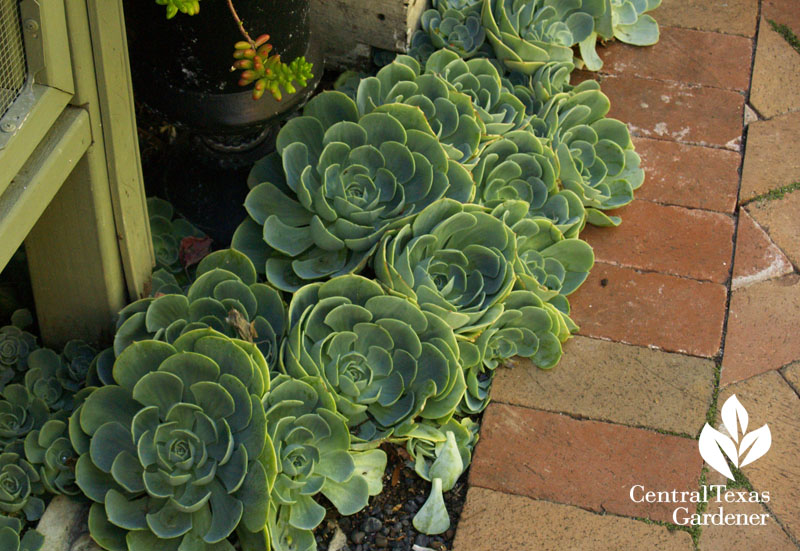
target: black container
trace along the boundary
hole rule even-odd
[[[310,0],[233,0],[236,10],[253,40],[263,33],[269,34],[273,50],[287,63],[301,55],[314,64],[313,71],[315,77],[309,85],[293,94],[285,93],[279,103],[267,92],[258,102],[251,99],[252,87],[243,88],[237,85],[240,71],[232,71],[234,44],[243,38],[225,0],[204,0],[200,2],[200,13],[191,17],[180,13],[170,20],[165,19],[165,8],[151,0],[126,0],[124,4],[126,16],[131,63],[136,97],[164,115],[170,122],[206,134],[214,135],[247,133],[298,109],[310,96],[323,72],[321,51],[315,47],[310,35]]]

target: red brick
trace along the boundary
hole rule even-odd
[[[772,20],[779,24],[787,25],[796,35],[800,36],[800,7],[797,0],[762,0],[762,11],[761,15],[764,20]]]
[[[734,224],[732,218],[723,214],[681,207],[661,205],[645,201],[635,201],[629,205],[613,212],[622,218],[622,224],[614,228],[588,227],[581,235],[593,247],[597,260],[634,268],[723,283],[728,280],[733,249]]]
[[[762,282],[737,290],[732,294],[721,374],[721,385],[726,385],[768,371],[778,369],[800,358],[800,339],[797,332],[800,315],[800,276],[792,274],[779,279]]]
[[[595,514],[576,507],[531,499],[474,487],[469,490],[459,523],[453,550],[458,551],[612,551],[639,549],[666,551],[691,551],[693,547],[691,537],[687,532],[617,516]]]
[[[611,100],[610,116],[626,122],[634,135],[724,148],[738,151],[740,147],[743,118],[744,96],[732,91],[686,84],[664,82],[629,76],[601,76],[600,80],[603,90]]]
[[[734,34],[752,37],[755,33],[758,14],[758,0],[727,0],[723,2],[712,2],[708,0],[663,0],[661,6],[652,12],[653,17],[663,26],[672,26]]]
[[[632,485],[643,485],[647,490],[666,491],[689,491],[697,489],[702,463],[695,440],[601,422],[575,419],[562,415],[500,404],[491,404],[484,415],[481,436],[470,472],[470,485],[541,499],[575,505],[593,510],[670,522],[675,505],[667,503],[636,503],[630,497]],[[695,505],[686,503],[692,513]]]
[[[764,230],[757,224],[746,210],[742,209],[740,213],[736,243],[736,249],[733,270],[732,290],[762,281],[785,275],[793,271],[793,267],[782,251],[773,242]]]
[[[740,153],[719,149],[687,145],[675,142],[645,138],[640,137],[633,140],[637,152],[642,159],[642,166],[646,174],[645,184],[636,193],[637,197],[657,202],[729,213],[733,213],[736,204],[739,179],[738,169],[741,159]]]
[[[769,119],[781,114],[800,111],[800,55],[780,34],[775,32],[763,18],[760,26],[753,71],[749,102],[752,107],[756,109],[761,117]]]
[[[607,48],[597,50],[604,63],[601,71],[605,73],[630,75],[639,77],[673,81],[743,91],[749,87],[753,40],[745,37],[662,26],[658,43],[650,47],[641,47],[613,41]]]
[[[671,352],[682,352],[699,356],[714,357],[720,348],[727,293],[725,286],[714,283],[697,281],[659,273],[643,273],[630,268],[618,267],[598,262],[584,285],[570,297],[572,317],[581,328],[580,334],[647,346],[655,346]]]
[[[753,122],[748,127],[746,150],[742,170],[740,204],[773,190],[800,181],[800,157],[797,153],[797,143],[800,143],[800,113],[791,113],[768,120]]]

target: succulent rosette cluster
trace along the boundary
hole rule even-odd
[[[400,103],[384,104],[362,117],[355,102],[343,93],[332,91],[319,94],[307,104],[302,116],[290,120],[277,136],[278,156],[271,156],[256,164],[250,176],[251,190],[244,204],[250,216],[236,231],[232,246],[251,257],[257,268],[266,272],[267,281],[281,290],[294,291],[306,283],[360,271],[368,260],[384,232],[443,196],[466,201],[473,195],[473,182],[464,168],[450,158],[419,107]]]
[[[446,420],[452,416],[465,391],[464,374],[459,362],[457,341],[451,327],[435,314],[423,311],[407,298],[386,293],[377,282],[355,275],[336,277],[324,283],[309,285],[296,292],[290,305],[290,328],[282,359],[285,372],[293,377],[320,376],[333,392],[337,410],[347,418],[349,427],[361,440],[373,441],[388,437],[399,427],[413,425],[419,418]]]
[[[424,61],[428,55],[439,49],[446,48],[453,51],[462,58],[469,58],[475,55],[484,45],[486,34],[480,18],[483,0],[433,0],[432,9],[426,10],[422,15],[420,23],[422,27],[412,36],[411,45],[412,55],[416,54]]]
[[[40,551],[44,544],[44,536],[35,530],[29,529],[22,534],[24,525],[22,520],[16,517],[4,516],[0,515],[0,549],[7,551]]]
[[[208,240],[204,233],[184,218],[175,216],[173,206],[167,201],[154,197],[149,197],[147,203],[152,240],[156,259],[156,268],[165,270],[170,273],[177,274],[183,271],[185,266],[181,262],[181,249],[193,240]]]
[[[243,341],[231,339],[208,328],[185,333],[172,344],[152,340],[136,342],[125,349],[113,365],[114,384],[94,389],[70,419],[69,435],[78,456],[76,467],[76,484],[93,503],[88,522],[93,539],[105,549],[127,551],[159,549],[234,550],[227,538],[237,530],[242,533],[241,542],[265,541],[271,479],[275,477],[272,445],[267,433],[266,418],[261,398],[269,387],[268,368],[258,349]]]
[[[174,293],[138,300],[120,311],[114,345],[117,356],[134,341],[152,339],[172,343],[182,335],[199,328],[212,328],[230,337],[234,337],[254,344],[260,349],[271,369],[276,365],[280,344],[286,325],[286,308],[278,291],[266,284],[257,282],[256,270],[251,261],[242,253],[228,249],[215,252],[203,259],[197,267],[197,278],[186,293]]]
[[[30,312],[26,310],[18,310],[13,313],[10,325],[0,327],[0,391],[13,380],[20,377],[27,367],[27,360],[30,353],[38,348],[35,336],[25,330],[33,321]]]

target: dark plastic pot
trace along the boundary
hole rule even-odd
[[[233,44],[243,39],[229,10],[226,0],[201,0],[199,15],[189,16],[180,13],[170,20],[165,19],[165,8],[151,0],[126,0],[124,4],[127,22],[130,56],[137,98],[163,114],[171,122],[205,134],[239,134],[264,125],[298,109],[308,99],[323,72],[322,54],[310,38],[309,0],[234,0],[235,8],[253,39],[266,32],[276,52],[286,63],[303,54],[314,66],[314,81],[294,94],[284,94],[282,101],[275,101],[268,92],[258,101],[252,100],[250,88],[238,87],[238,71],[231,71]]]

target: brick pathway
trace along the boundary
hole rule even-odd
[[[566,345],[563,362],[550,372],[523,365],[497,373],[470,474],[470,489],[456,536],[455,551],[537,551],[668,550],[735,551],[800,549],[800,233],[800,169],[800,55],[769,23],[770,18],[800,34],[799,0],[666,0],[654,15],[662,26],[661,42],[649,49],[613,44],[601,54],[606,62],[600,76],[580,74],[579,78],[598,78],[612,102],[611,115],[629,123],[648,177],[635,202],[619,212],[624,222],[618,229],[586,230],[598,261],[587,283],[570,298],[581,333]],[[696,438],[708,418],[718,426],[718,408],[734,392],[750,414],[750,429],[769,423],[773,444],[766,456],[743,468],[738,487],[771,494],[769,503],[685,503],[689,512],[770,514],[764,526],[710,526],[692,530],[674,525],[673,504],[632,502],[629,489],[637,483],[652,491],[697,490],[705,483],[725,483],[700,457]]]

